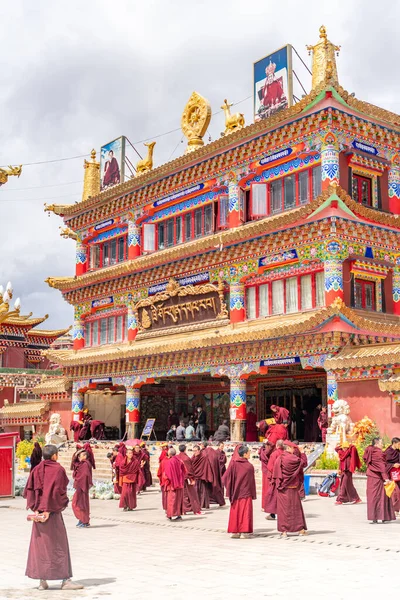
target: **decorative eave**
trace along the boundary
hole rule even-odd
[[[373,344],[360,347],[345,347],[339,354],[325,362],[325,368],[334,371],[351,368],[356,368],[360,367],[364,368],[388,365],[400,364],[400,342],[380,344]]]
[[[72,382],[68,378],[64,377],[56,377],[52,378],[50,377],[48,378],[43,378],[41,382],[32,389],[32,393],[39,395],[55,394],[66,393],[70,390],[72,386]]]
[[[44,353],[49,359],[65,367],[91,363],[95,363],[169,353],[208,348],[229,344],[234,344],[257,341],[263,341],[289,335],[296,335],[312,332],[335,316],[342,316],[353,323],[356,329],[368,332],[372,332],[376,335],[387,335],[393,338],[400,337],[400,318],[395,317],[386,322],[383,315],[381,322],[378,318],[370,319],[345,306],[339,298],[332,305],[310,312],[276,316],[235,324],[231,324],[212,331],[206,330],[193,332],[160,338],[138,340],[130,343],[110,345],[79,350],[65,350],[55,351],[50,349]]]
[[[366,207],[354,201],[341,186],[331,186],[309,204],[255,221],[250,222],[234,229],[224,231],[166,249],[158,251],[108,267],[79,276],[71,277],[50,277],[45,280],[49,286],[63,291],[69,291],[104,281],[143,271],[164,264],[169,263],[202,253],[215,251],[216,247],[221,245],[225,248],[238,243],[274,232],[294,225],[310,217],[319,207],[333,199],[338,198],[356,215],[369,223],[374,223],[400,229],[400,216],[383,213],[374,209]]]
[[[71,329],[71,325],[69,328],[57,330],[41,330],[37,329],[31,330],[28,332],[28,336],[47,338],[54,340],[64,335],[70,331]]]
[[[380,380],[378,381],[379,389],[382,391],[386,391],[390,393],[399,394],[400,390],[400,374],[396,374],[386,379]],[[394,352],[394,356],[398,355],[399,359],[396,362],[400,363],[400,344],[398,344],[398,350]]]
[[[45,315],[44,317],[35,318],[31,318],[32,313],[28,314],[30,315],[12,317],[4,321],[0,326],[0,328],[9,325],[20,326],[26,328],[28,327],[31,328],[42,323],[47,319],[49,315]]]
[[[0,420],[4,419],[8,419],[14,417],[42,417],[44,413],[49,410],[49,404],[45,402],[39,402],[19,402],[15,404],[7,405],[0,409]]]

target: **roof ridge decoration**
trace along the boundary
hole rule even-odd
[[[184,154],[187,154],[193,152],[204,145],[203,137],[206,133],[211,120],[212,112],[210,102],[195,91],[194,91],[188,101],[184,109],[181,119],[181,124],[182,132],[188,140],[188,144]]]
[[[247,223],[238,228],[230,229],[169,248],[161,250],[120,263],[78,276],[62,277],[49,277],[44,281],[51,287],[61,290],[69,290],[96,283],[103,280],[106,274],[108,279],[134,274],[159,265],[161,263],[167,263],[180,260],[199,253],[215,251],[215,247],[222,244],[224,249],[230,246],[255,237],[259,237],[289,226],[304,219],[309,219],[318,208],[333,196],[337,197],[356,215],[368,221],[392,227],[400,227],[400,216],[384,213],[372,208],[367,207],[353,200],[344,189],[339,186],[331,185],[316,198],[309,203],[299,207]]]
[[[313,55],[312,66],[312,89],[316,89],[319,85],[328,79],[338,83],[338,77],[335,56],[335,51],[337,56],[340,50],[340,46],[335,45],[328,40],[325,26],[323,24],[319,30],[320,41],[315,45],[310,45],[306,46],[308,53]]]

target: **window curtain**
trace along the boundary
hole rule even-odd
[[[325,305],[325,276],[323,271],[321,271],[316,273],[316,307],[320,307]]]
[[[153,224],[144,224],[143,227],[143,238],[144,236],[143,247],[145,252],[150,252],[155,250],[155,225]]]
[[[256,288],[254,287],[249,287],[246,291],[246,307],[247,317],[248,319],[252,319],[256,318]]]
[[[286,280],[286,313],[298,312],[298,297],[297,278],[293,277]]]
[[[306,275],[301,277],[301,306],[302,310],[311,309],[312,307],[312,275]]]
[[[280,314],[284,313],[284,284],[283,280],[277,280],[272,282],[272,314]]]
[[[252,192],[252,216],[267,216],[267,184],[252,184],[251,188]]]
[[[229,196],[225,194],[219,197],[219,224],[222,228],[223,227],[228,225],[228,216]]]
[[[271,183],[271,195],[272,209],[272,213],[277,213],[282,211],[282,180],[276,180]]]
[[[268,315],[269,313],[269,296],[268,291],[269,293],[269,288],[268,284],[263,284],[265,285],[260,285],[259,290],[259,308],[260,316],[263,317]]]

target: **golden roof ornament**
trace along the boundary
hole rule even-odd
[[[10,166],[7,168],[0,168],[0,186],[7,183],[8,181],[8,177],[11,176],[15,176],[20,177],[20,176],[22,172],[22,164],[17,167]]]
[[[340,46],[335,45],[328,40],[325,26],[323,25],[319,28],[320,40],[315,46],[309,45],[307,47],[309,54],[313,53],[312,66],[312,89],[316,89],[318,85],[326,81],[338,82],[338,78],[335,55],[338,55],[340,50]]]
[[[146,158],[139,161],[136,166],[136,171],[137,175],[148,172],[148,171],[152,170],[153,166],[153,153],[154,147],[156,144],[155,140],[152,142],[143,144],[148,148],[148,153]]]
[[[195,150],[204,145],[203,138],[208,128],[211,118],[211,105],[206,99],[196,92],[193,92],[189,100],[184,109],[181,120],[181,124],[182,132],[188,140],[188,145],[185,152],[186,154]]]
[[[100,192],[100,163],[96,161],[96,150],[93,149],[91,152],[91,161],[84,160],[84,184],[83,188],[82,201],[84,201],[91,197],[98,195]]]
[[[221,107],[225,114],[225,129],[224,136],[238,130],[242,129],[245,125],[245,121],[244,114],[238,112],[234,114],[231,114],[230,109],[233,105],[228,103],[227,99],[225,99],[224,103]]]

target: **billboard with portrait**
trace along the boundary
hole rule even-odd
[[[100,165],[101,179],[101,190],[111,187],[120,183],[124,182],[125,150],[125,137],[122,136],[101,147]]]
[[[254,111],[255,121],[267,118],[278,111],[292,105],[293,93],[292,60],[292,49],[291,45],[287,45],[280,49],[254,63]]]

